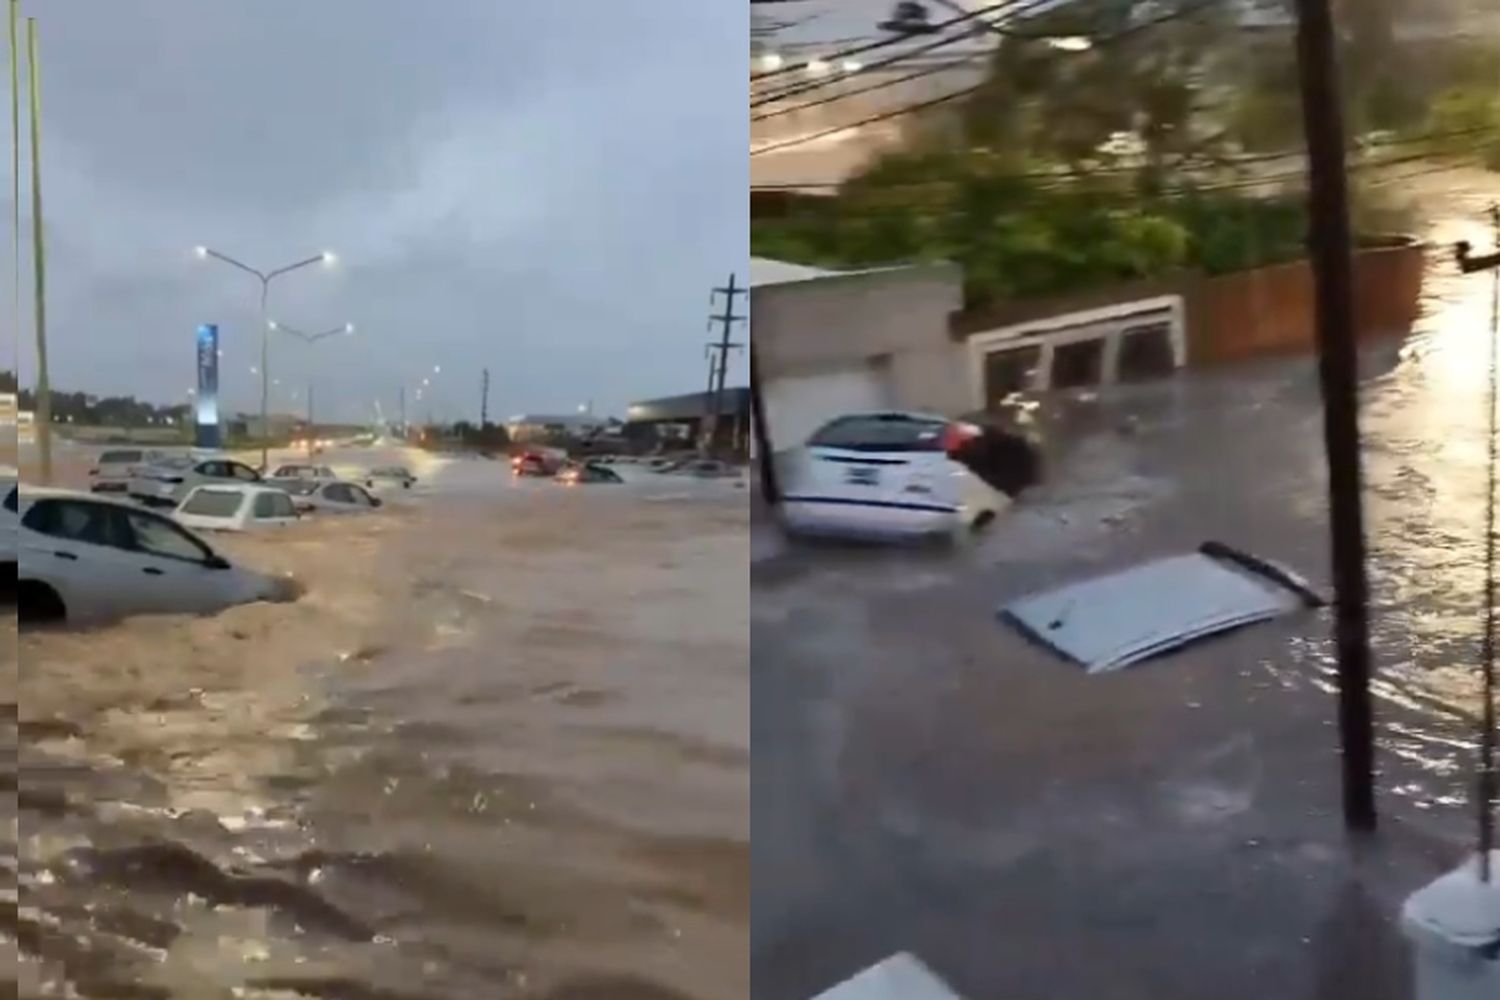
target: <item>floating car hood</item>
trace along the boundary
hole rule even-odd
[[[863,971],[854,977],[818,995],[814,1000],[962,1000],[919,960],[907,953],[899,953]]]
[[[1003,608],[1001,614],[1025,633],[1094,673],[1119,669],[1215,634],[1324,602],[1303,580],[1285,569],[1215,542],[1208,542],[1196,553],[1163,558],[1121,571],[1023,598]]]

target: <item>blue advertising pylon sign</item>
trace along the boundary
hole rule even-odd
[[[195,422],[195,445],[201,448],[217,448],[221,446],[218,406],[218,327],[214,324],[203,324],[198,327],[196,343],[197,351],[197,388]]]

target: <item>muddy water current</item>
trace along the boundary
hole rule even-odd
[[[88,632],[23,630],[18,639],[24,670],[6,664],[3,726],[20,759],[5,762],[5,857],[20,891],[4,932],[16,942],[4,972],[24,997],[587,998],[658,1000],[744,996],[748,988],[748,535],[744,492],[726,483],[579,488],[513,481],[492,462],[430,462],[419,490],[366,517],[312,519],[274,536],[238,537],[221,544],[231,559],[303,579],[308,592],[297,604],[244,606],[210,618],[143,618]]]

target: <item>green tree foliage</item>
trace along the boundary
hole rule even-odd
[[[1143,197],[1130,178],[1064,182],[985,152],[961,153],[893,154],[849,182],[837,198],[806,199],[784,217],[757,221],[752,228],[752,250],[759,255],[833,267],[856,267],[928,259],[950,259],[964,266],[969,304],[980,305],[1003,299],[1058,294],[1090,286],[1163,276],[1186,269],[1220,273],[1295,258],[1302,253],[1305,228],[1300,199],[1270,200],[1220,193]]]

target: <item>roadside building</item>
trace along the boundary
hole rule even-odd
[[[525,414],[512,417],[505,424],[509,440],[518,444],[561,444],[594,436],[608,427],[609,423],[607,419],[588,414],[549,415],[544,414]]]
[[[961,271],[956,265],[937,263],[841,272],[752,258],[751,299],[752,328],[770,441],[775,452],[797,447],[822,423],[845,412],[882,409],[916,410],[948,416],[995,409],[1010,395],[1093,389],[1166,377],[1183,367],[1205,367],[1269,356],[1314,351],[1316,342],[1313,279],[1307,260],[1222,275],[1186,273],[1159,280],[1098,287],[1055,298],[1014,300],[975,310],[963,309]],[[1418,242],[1395,238],[1370,243],[1355,256],[1355,292],[1358,335],[1367,340],[1405,336],[1418,320],[1428,249]]]
[[[714,393],[699,392],[638,402],[628,408],[624,435],[635,451],[684,449],[694,447],[706,437],[714,412]],[[716,436],[718,449],[737,455],[747,455],[751,448],[751,394],[747,387],[726,387],[720,400]]]
[[[751,258],[750,314],[768,435],[774,451],[797,447],[827,419],[852,411],[893,408],[952,413],[966,394],[962,352],[950,333],[950,317],[962,307],[962,272],[956,265],[944,263],[889,267],[855,271],[832,271],[760,258]]]

